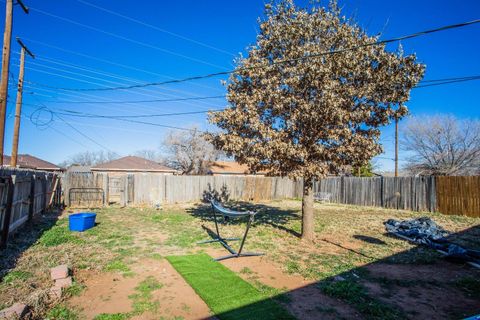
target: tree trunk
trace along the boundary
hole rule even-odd
[[[313,201],[314,203],[313,194],[313,180],[309,179],[305,179],[304,182],[303,192],[302,207],[302,239],[311,241],[314,240],[315,233],[314,230],[314,220]]]

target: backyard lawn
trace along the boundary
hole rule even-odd
[[[33,307],[33,317],[39,319],[200,319],[212,317],[222,319],[406,319],[457,319],[480,312],[480,271],[466,265],[445,261],[438,253],[386,235],[383,222],[389,218],[404,219],[426,215],[403,211],[329,204],[315,204],[317,240],[312,244],[299,240],[301,201],[287,200],[253,204],[233,203],[229,205],[259,210],[246,244],[246,250],[264,252],[265,256],[225,260],[220,263],[214,262],[207,256],[218,257],[229,253],[218,244],[196,245],[198,241],[206,239],[214,228],[209,207],[203,204],[171,205],[159,210],[148,208],[105,208],[96,210],[98,225],[83,233],[68,232],[68,214],[75,211],[67,209],[60,215],[50,213],[24,228],[10,243],[1,258],[0,309],[20,301]],[[452,241],[473,249],[480,249],[480,219],[436,214],[427,214],[446,229],[453,232]],[[61,300],[54,301],[47,295],[51,284],[49,268],[67,263],[73,271],[74,284],[65,291]],[[246,224],[236,222],[221,226],[224,236],[242,235]]]

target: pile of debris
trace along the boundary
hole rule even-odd
[[[49,290],[48,293],[50,300],[58,302],[62,297],[62,291],[69,287],[73,285],[73,281],[68,265],[60,265],[50,269],[50,277],[54,284]],[[23,303],[16,303],[11,306],[0,311],[0,320],[7,319],[22,319],[29,318],[29,314],[30,310],[29,306]]]
[[[467,263],[477,268],[480,268],[480,251],[466,249],[458,245],[449,242],[446,238],[450,233],[437,224],[431,219],[427,217],[422,217],[420,218],[400,221],[392,219],[387,220],[384,224],[389,233],[406,240],[418,244],[425,245],[439,252],[449,259]]]
[[[388,232],[404,236],[409,238],[408,240],[412,241],[419,244],[424,244],[428,245],[433,242],[444,242],[447,240],[444,238],[451,234],[442,228],[441,226],[437,225],[434,221],[427,217],[420,217],[422,218],[400,221],[392,219],[387,220],[384,224]]]

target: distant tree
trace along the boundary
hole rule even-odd
[[[164,141],[164,145],[167,152],[166,164],[174,168],[179,170],[184,174],[206,174],[211,163],[219,158],[222,153],[215,149],[212,144],[205,140],[201,133],[195,128],[189,131],[182,131],[170,132],[166,137]]]
[[[358,177],[371,177],[375,176],[374,171],[375,167],[371,160],[370,162],[369,162],[366,164],[361,166],[357,166],[352,168],[352,175]]]
[[[402,131],[402,136],[401,145],[403,150],[408,152],[412,155],[407,159],[407,163],[404,168],[413,174],[434,175],[467,175],[480,174],[480,120],[461,120],[449,115],[414,117],[408,121]]]
[[[119,155],[114,152],[99,150],[101,151],[88,151],[82,152],[75,154],[67,159],[61,164],[65,167],[72,165],[92,166],[110,161],[119,158]]]
[[[423,78],[424,66],[417,63],[415,55],[405,56],[401,53],[386,52],[385,45],[367,46],[379,40],[377,36],[372,37],[351,21],[342,17],[335,1],[331,2],[329,8],[317,7],[310,9],[298,9],[291,0],[283,0],[277,6],[266,5],[266,19],[260,22],[260,29],[256,44],[248,48],[248,57],[237,59],[237,69],[229,78],[227,100],[231,105],[222,112],[210,113],[210,121],[223,130],[206,136],[218,148],[235,157],[240,163],[247,164],[253,172],[265,170],[271,174],[303,179],[304,184],[302,210],[302,239],[314,239],[313,198],[313,184],[315,179],[323,178],[328,174],[334,174],[353,164],[365,164],[383,150],[378,142],[380,134],[379,127],[390,122],[395,112],[401,117],[408,112],[402,105],[409,99],[410,90]],[[326,53],[314,58],[305,58],[320,53]],[[330,51],[350,49],[335,54]]]
[[[142,150],[135,151],[133,155],[136,156],[149,160],[157,162],[161,162],[162,160],[162,159],[158,151],[150,149],[142,149]]]

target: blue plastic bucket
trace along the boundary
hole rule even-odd
[[[94,227],[95,223],[96,214],[91,212],[84,212],[80,213],[72,214],[69,217],[69,227],[70,231],[77,231],[82,232],[93,227]]]

